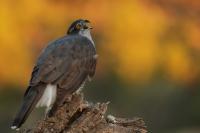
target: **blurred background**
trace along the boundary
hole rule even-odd
[[[95,102],[102,102],[111,101],[108,113],[121,117],[132,117],[136,116],[144,118],[147,126],[150,133],[200,133],[200,0],[125,0],[121,1],[117,0],[102,0],[100,1],[88,0],[2,0],[0,2],[0,131],[3,133],[9,133],[13,132],[9,128],[11,122],[19,107],[24,92],[28,83],[32,69],[38,55],[48,42],[64,35],[70,23],[76,19],[81,18],[89,19],[92,23],[93,28],[92,33],[94,38],[99,56],[96,75],[92,83],[87,84],[84,90],[87,100]],[[32,127],[39,119],[43,118],[44,109],[36,109],[31,115],[23,127]]]

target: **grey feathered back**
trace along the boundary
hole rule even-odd
[[[96,62],[96,58],[93,57],[96,55],[96,51],[93,45],[90,40],[89,40],[85,37],[77,35],[72,35],[70,36],[66,36],[51,43],[50,43],[40,56],[32,74],[32,79],[31,77],[30,85],[34,85],[40,82],[41,81],[47,83],[52,83],[57,84],[60,86],[59,87],[67,89],[73,87],[74,82],[81,80],[80,78],[84,78],[88,75],[92,77],[94,74],[95,69],[92,67],[95,67]]]

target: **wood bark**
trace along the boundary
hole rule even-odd
[[[106,112],[108,105],[108,103],[97,103],[95,104],[87,102],[84,98],[83,93],[78,93],[80,94],[75,94],[70,97],[66,98],[64,104],[58,108],[55,114],[51,117],[49,117],[44,120],[40,120],[35,128],[26,130],[23,130],[22,133],[147,133],[146,127],[144,121],[140,118],[127,119],[125,118],[118,118],[111,115],[106,116]]]

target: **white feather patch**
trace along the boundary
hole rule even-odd
[[[56,85],[48,84],[46,87],[42,96],[38,102],[36,106],[37,107],[45,107],[43,106],[49,107],[53,105],[56,99],[57,87]]]

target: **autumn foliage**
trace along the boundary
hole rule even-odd
[[[100,57],[97,77],[103,75],[108,69],[112,69],[122,80],[128,83],[134,81],[138,83],[151,80],[160,71],[167,79],[185,84],[193,82],[199,77],[200,67],[200,30],[199,26],[200,22],[199,16],[200,10],[200,4],[199,0],[136,0],[127,0],[123,1],[113,0],[89,1],[73,0],[75,1],[67,0],[23,0],[19,1],[3,0],[0,3],[0,84],[4,85],[8,84],[23,85],[27,84],[35,60],[41,49],[45,47],[48,42],[65,34],[69,24],[75,19],[80,18],[85,18],[90,19],[94,28],[92,32],[94,37]]]

